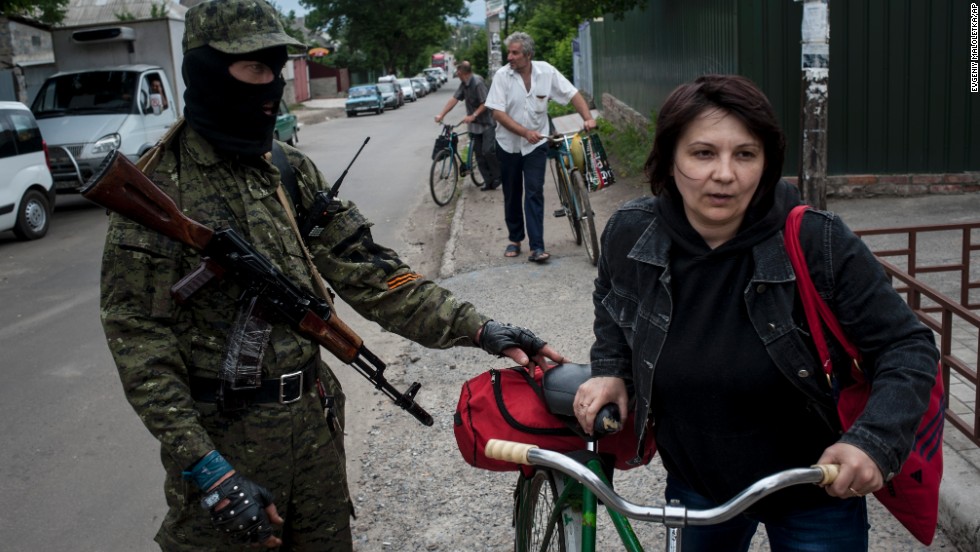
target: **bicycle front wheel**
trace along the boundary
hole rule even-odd
[[[484,185],[485,181],[478,165],[474,148],[475,143],[471,140],[467,146],[466,165],[468,168],[469,174],[472,181],[475,186],[480,187]]]
[[[573,235],[573,239],[576,245],[581,245],[582,241],[582,231],[579,219],[575,215],[573,200],[570,192],[571,188],[566,177],[567,174],[563,169],[561,165],[563,162],[561,157],[553,160],[551,167],[552,175],[555,182],[562,210],[560,213],[556,211],[555,216],[564,216],[568,221]]]
[[[558,492],[554,475],[550,470],[537,469],[531,478],[520,477],[517,490],[515,552],[537,552],[541,551],[558,552],[567,552],[565,537],[565,528],[561,512],[556,510]]]
[[[583,177],[577,169],[573,169],[570,174],[573,194],[575,199],[576,212],[575,216],[580,220],[582,235],[588,257],[592,265],[596,265],[599,257],[599,246],[595,223],[595,219],[589,199],[587,186]]]
[[[431,194],[435,202],[440,206],[444,206],[448,204],[455,195],[458,183],[458,166],[455,159],[450,150],[446,149],[437,153],[430,170],[430,188]]]
[[[477,163],[474,154],[470,153],[468,157],[468,161],[469,173],[472,181],[475,186],[480,187],[484,185],[485,181]]]

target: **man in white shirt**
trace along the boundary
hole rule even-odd
[[[565,105],[571,102],[584,121],[584,131],[591,131],[596,125],[583,95],[548,62],[533,61],[534,40],[524,32],[516,32],[507,37],[508,64],[495,73],[485,104],[499,124],[497,134],[497,155],[500,162],[505,206],[505,217],[510,241],[504,255],[512,258],[519,255],[522,241],[527,236],[531,253],[528,261],[543,262],[551,257],[544,249],[543,231],[544,198],[543,189],[548,147],[549,121],[547,111],[548,101],[553,100]]]

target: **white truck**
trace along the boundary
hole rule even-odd
[[[167,74],[160,66],[144,65],[118,66],[60,72],[48,77],[30,106],[49,148],[51,172],[58,192],[77,192],[111,150],[118,150],[134,161],[157,142],[178,117],[178,102]]]

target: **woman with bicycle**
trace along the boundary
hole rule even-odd
[[[818,463],[841,464],[839,478],[825,489],[798,485],[773,494],[742,515],[720,525],[685,529],[685,550],[746,550],[759,523],[765,524],[772,550],[864,551],[869,546],[865,495],[882,487],[898,471],[911,448],[935,378],[938,355],[933,336],[900,297],[867,247],[833,213],[810,211],[805,215],[800,237],[816,287],[832,291],[826,299],[864,359],[863,367],[874,389],[862,415],[848,431],[842,433],[833,397],[807,331],[781,233],[790,209],[801,202],[796,188],[781,179],[785,140],[767,98],[744,77],[709,75],[675,89],[659,113],[655,140],[645,166],[654,196],[632,201],[617,211],[604,230],[594,297],[596,341],[591,351],[592,377],[576,394],[576,417],[589,433],[597,411],[610,401],[626,412],[629,390],[636,390],[635,417],[653,424],[635,424],[641,440],[651,430],[668,473],[666,496],[690,508],[714,508],[759,478],[781,470]],[[836,358],[848,358],[835,344],[830,344]]]

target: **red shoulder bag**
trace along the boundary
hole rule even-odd
[[[899,473],[873,494],[919,541],[927,545],[932,542],[937,525],[939,490],[943,469],[943,453],[942,449],[945,403],[941,368],[931,392],[929,406],[917,430],[912,451]],[[851,374],[855,383],[839,389],[837,408],[842,427],[846,432],[863,412],[872,388],[860,367],[860,352],[847,338],[831,309],[819,295],[812,281],[799,240],[800,227],[804,212],[810,207],[802,205],[794,208],[787,219],[784,237],[785,246],[796,274],[797,286],[806,316],[823,369],[833,387],[837,386],[823,329],[828,328],[851,358]]]

